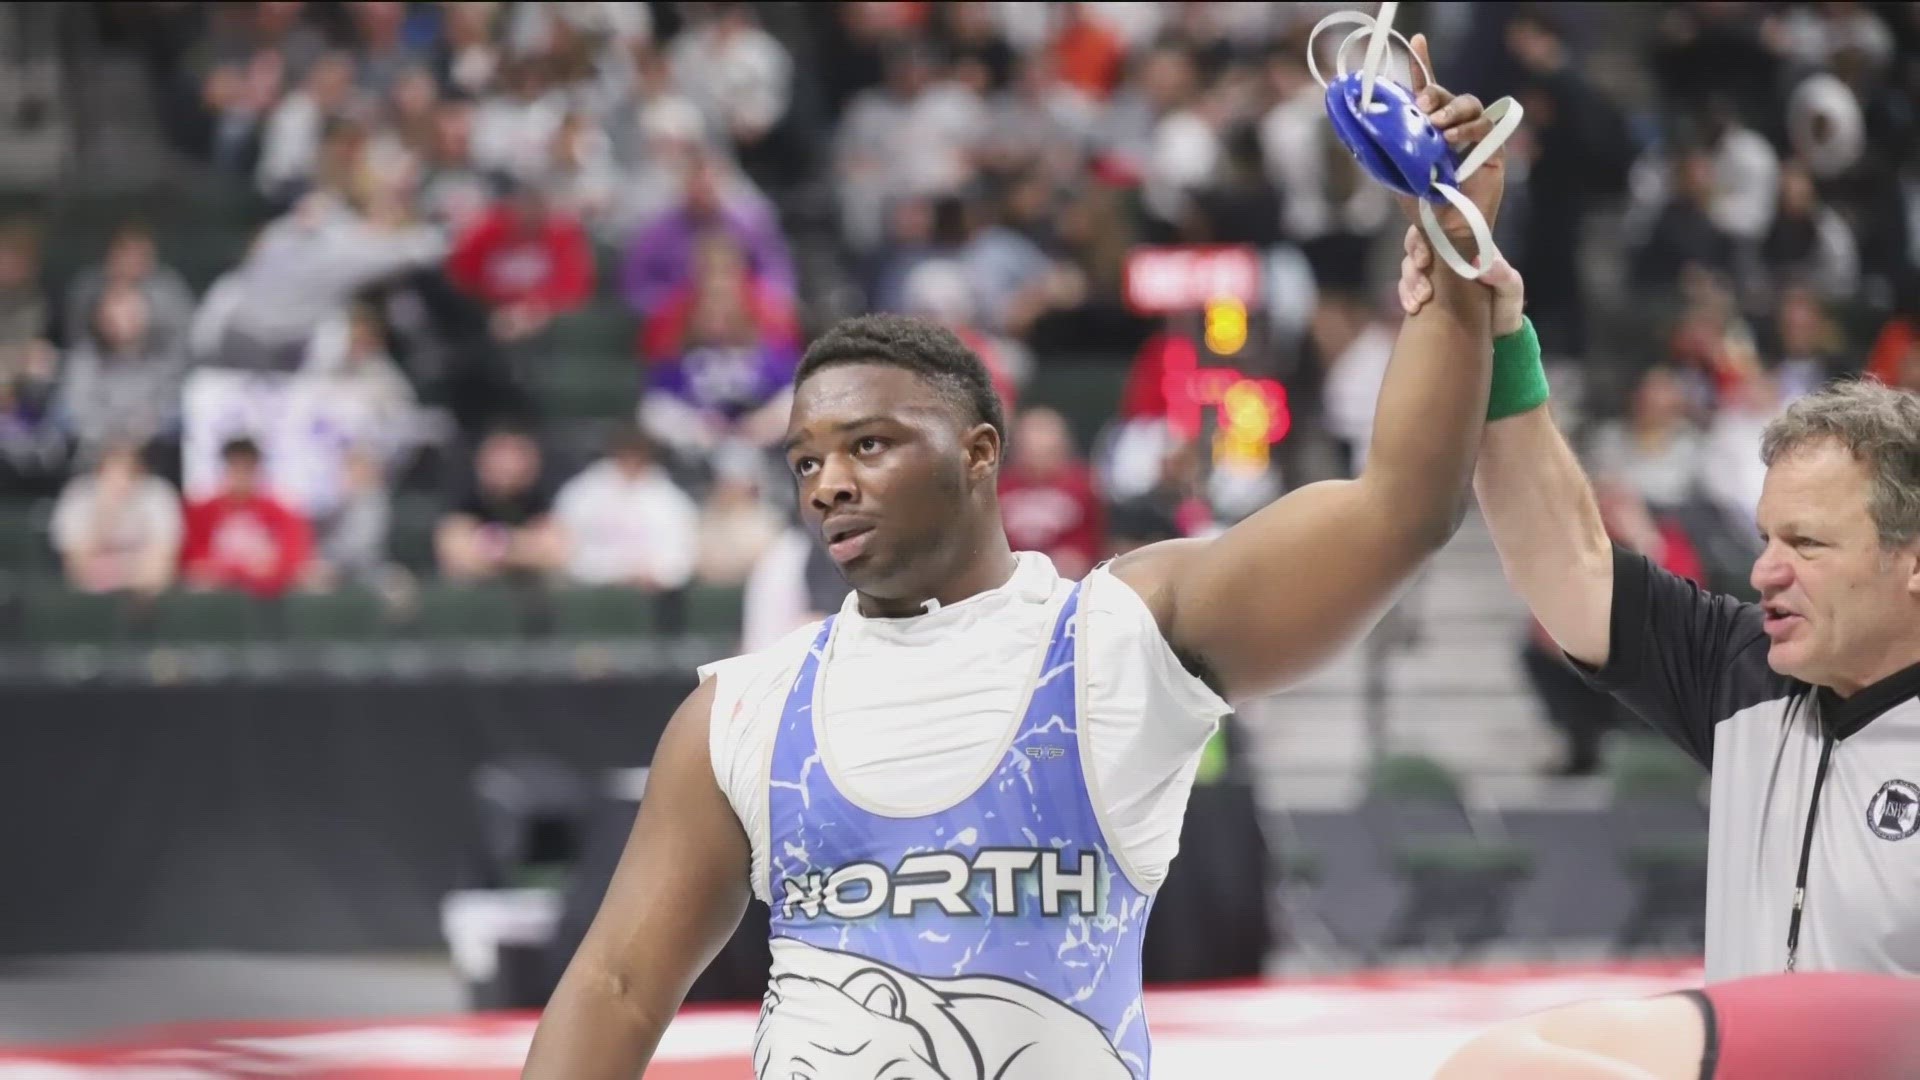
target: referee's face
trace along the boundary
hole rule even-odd
[[[1914,545],[1892,552],[1882,546],[1867,503],[1872,484],[1867,468],[1839,443],[1822,442],[1793,451],[1775,461],[1766,478],[1757,516],[1764,548],[1752,571],[1751,583],[1761,596],[1771,667],[1780,673],[1848,695],[1915,662],[1916,637],[1920,637],[1920,607]]]

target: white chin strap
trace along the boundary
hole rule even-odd
[[[1336,77],[1348,76],[1347,54],[1351,46],[1366,36],[1367,47],[1361,71],[1362,81],[1361,109],[1372,110],[1372,90],[1386,57],[1388,41],[1397,40],[1430,83],[1434,82],[1430,67],[1411,47],[1407,39],[1391,27],[1399,3],[1384,2],[1377,18],[1354,10],[1331,13],[1316,24],[1309,37],[1308,58],[1310,72],[1324,90],[1328,83],[1318,68],[1314,42],[1322,31],[1334,26],[1353,24],[1358,27],[1344,38],[1335,53]],[[1432,188],[1457,209],[1471,230],[1479,256],[1478,263],[1470,262],[1462,256],[1440,225],[1429,200],[1419,199],[1420,224],[1435,252],[1458,276],[1475,280],[1500,257],[1489,227],[1480,210],[1453,185],[1434,182]],[[1524,110],[1516,100],[1508,96],[1486,107],[1485,116],[1494,124],[1490,133],[1478,143],[1455,170],[1456,179],[1463,183],[1503,146],[1523,120]]]

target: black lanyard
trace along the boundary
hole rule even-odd
[[[1831,754],[1836,741],[1830,733],[1825,736],[1807,815],[1799,861],[1790,923],[1788,928],[1786,970],[1793,973],[1797,962],[1797,952],[1804,908],[1811,849],[1820,803],[1821,792],[1828,772]]]

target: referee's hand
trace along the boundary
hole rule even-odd
[[[1433,297],[1433,287],[1429,274],[1433,260],[1433,251],[1418,225],[1407,228],[1398,292],[1403,312],[1410,316],[1418,312]],[[1491,331],[1497,338],[1520,329],[1524,307],[1524,280],[1515,268],[1501,256],[1477,280],[1494,291]]]

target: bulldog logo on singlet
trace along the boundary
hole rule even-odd
[[[1133,1080],[1133,1074],[1095,1022],[1071,1007],[1025,984],[989,976],[921,977],[866,957],[803,946],[785,955],[795,970],[775,974],[769,983],[753,1048],[755,1080],[1111,1080]]]
[[[987,848],[968,856],[953,852],[929,852],[906,855],[892,870],[876,862],[851,863],[829,871],[816,870],[781,880],[780,917],[859,919],[881,914],[904,918],[935,909],[949,916],[1014,915],[1034,910],[1045,916],[1098,912],[1099,858],[1089,850],[1070,855],[1055,848]]]
[[[1884,840],[1894,841],[1908,838],[1920,831],[1920,786],[1905,780],[1891,780],[1884,784],[1869,802],[1866,819],[1874,834]]]

